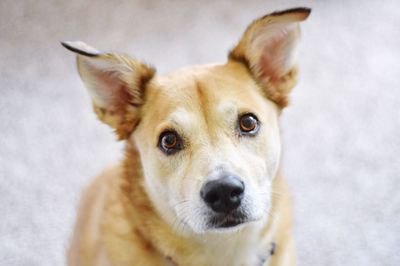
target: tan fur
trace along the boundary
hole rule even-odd
[[[291,233],[291,206],[288,188],[279,171],[280,152],[279,117],[281,110],[287,103],[287,95],[296,82],[296,69],[289,50],[298,35],[298,21],[304,20],[310,11],[304,8],[268,15],[252,23],[230,55],[227,63],[218,65],[197,66],[176,71],[162,76],[156,75],[153,69],[132,59],[113,54],[103,54],[84,44],[65,43],[67,48],[78,53],[78,63],[80,74],[93,98],[94,108],[99,118],[115,129],[120,139],[124,139],[126,144],[125,158],[122,163],[106,169],[83,193],[75,231],[68,254],[68,265],[108,265],[127,266],[131,265],[258,266],[264,257],[264,265],[295,265],[296,261]],[[222,170],[240,177],[246,185],[246,193],[243,201],[249,220],[233,228],[225,229],[213,229],[206,221],[207,209],[198,194],[203,183],[216,178],[216,174]],[[174,130],[183,138],[184,146],[177,154],[167,155],[160,151],[157,140],[164,130]],[[237,117],[249,112],[256,114],[260,122],[260,129],[256,136],[248,137],[238,134]],[[275,27],[286,34],[275,37]],[[270,255],[273,242],[277,245],[274,254]],[[271,42],[275,52],[268,55]],[[259,38],[265,38],[267,45],[262,42],[260,47]],[[269,30],[271,23],[284,23],[274,26]],[[275,60],[274,55],[282,57]]]

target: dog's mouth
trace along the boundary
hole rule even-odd
[[[216,227],[218,228],[227,228],[234,227],[243,223],[244,223],[243,221],[239,220],[228,220],[224,222],[220,224],[218,224],[220,225]]]
[[[251,221],[247,216],[239,212],[235,212],[227,215],[217,215],[211,218],[208,224],[211,229],[219,229],[234,228]]]

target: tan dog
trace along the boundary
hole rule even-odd
[[[80,42],[64,42],[64,46],[78,54],[78,67],[80,75],[92,98],[94,108],[100,120],[112,127],[120,139],[126,141],[126,156],[121,164],[105,170],[84,192],[74,235],[68,255],[68,265],[152,265],[232,266],[237,265],[295,265],[295,257],[291,229],[291,212],[288,190],[279,172],[281,147],[278,120],[281,110],[288,103],[288,94],[296,82],[295,49],[299,34],[299,23],[308,17],[311,9],[297,8],[267,15],[255,21],[248,27],[240,41],[229,54],[229,60],[224,64],[192,67],[161,76],[155,74],[154,69],[129,57],[111,53],[102,53]]]

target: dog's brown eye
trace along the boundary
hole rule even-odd
[[[168,149],[174,148],[175,147],[177,142],[177,138],[176,135],[173,134],[169,134],[165,136],[162,139],[162,143],[163,147],[164,147]]]
[[[182,148],[182,144],[181,140],[179,136],[176,132],[172,131],[165,131],[167,132],[163,132],[160,136],[159,143],[159,148],[165,153],[169,155],[174,153]]]
[[[257,117],[255,115],[251,114],[244,114],[246,115],[242,115],[239,120],[239,124],[240,130],[242,134],[248,134],[253,135],[258,132],[259,124]]]

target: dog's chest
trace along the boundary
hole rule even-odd
[[[170,266],[193,265],[200,266],[204,265],[223,266],[257,266],[268,265],[271,255],[271,245],[261,246],[255,237],[249,239],[248,237],[239,235],[231,238],[223,239],[216,239],[212,241],[208,239],[206,247],[196,250],[192,250],[191,255],[184,258],[178,256],[174,258],[169,256],[165,258],[165,265]]]
[[[263,254],[259,254],[247,257],[245,256],[241,258],[231,257],[227,257],[229,256],[224,253],[220,254],[220,259],[212,261],[208,258],[206,259],[207,261],[205,265],[225,265],[223,266],[229,265],[252,266],[268,266],[272,255],[273,255],[271,251],[267,252],[269,253]],[[165,259],[165,266],[179,266],[181,265],[177,263],[169,256],[168,255]]]

